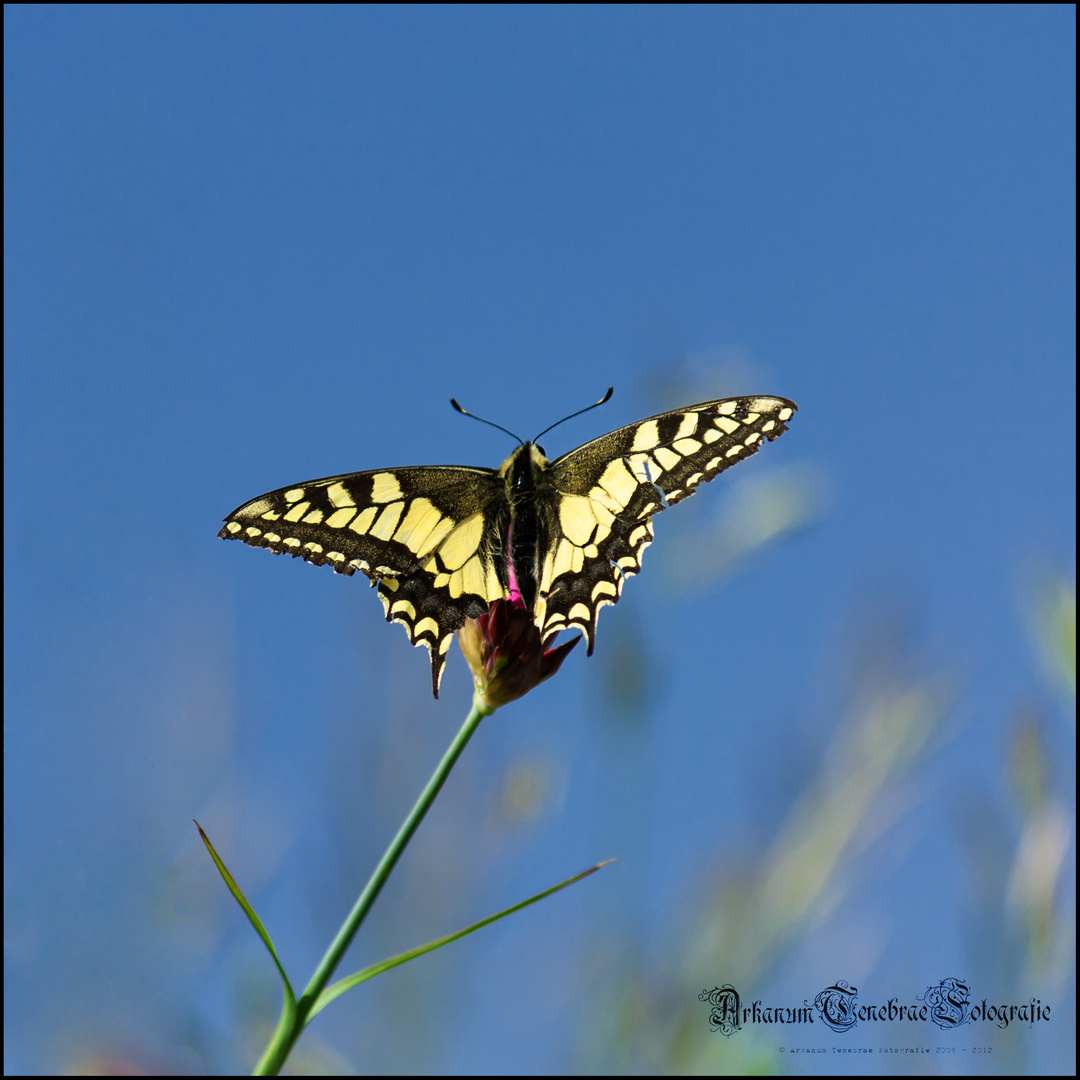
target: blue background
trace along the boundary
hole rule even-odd
[[[451,412],[447,398],[527,436],[616,387],[612,402],[544,437],[551,456],[659,409],[730,394],[781,393],[801,405],[787,436],[655,522],[658,537],[619,606],[602,613],[596,656],[575,652],[557,678],[485,722],[351,951],[341,974],[479,919],[609,856],[624,860],[536,907],[354,990],[318,1016],[296,1052],[297,1072],[1074,1071],[1074,730],[1068,618],[1075,626],[1074,9],[1070,6],[859,7],[630,7],[12,6],[5,8],[6,1071],[246,1071],[256,1058],[281,1002],[275,972],[196,838],[199,819],[267,925],[296,984],[303,984],[469,706],[470,680],[455,645],[439,702],[430,700],[426,652],[411,650],[362,582],[214,538],[224,514],[264,490],[343,471],[409,464],[499,465],[511,440]],[[727,1038],[710,1030],[700,990],[731,982],[745,999],[798,1007],[839,978],[859,988],[861,1003],[914,999],[946,976],[967,979],[977,1002],[1051,1002],[1054,1019],[1033,1029],[862,1024],[846,1033],[756,1025]],[[952,1055],[836,1057],[832,1047],[926,1047]]]

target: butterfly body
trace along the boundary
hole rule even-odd
[[[600,607],[618,602],[625,580],[640,571],[642,554],[653,538],[651,517],[783,433],[797,406],[782,397],[760,396],[723,399],[662,413],[604,435],[550,462],[534,442],[522,442],[497,470],[455,466],[409,467],[344,474],[282,488],[247,502],[227,517],[219,535],[295,556],[349,575],[361,570],[377,588],[388,620],[402,622],[413,644],[430,648],[435,696],[450,642],[465,620],[485,613],[492,601],[510,597],[514,585],[545,641],[561,630],[577,628],[585,634],[591,655]]]
[[[500,468],[500,475],[505,478],[507,499],[510,507],[510,517],[507,535],[510,558],[513,570],[512,582],[528,610],[534,610],[537,591],[542,569],[542,557],[551,529],[547,516],[552,500],[548,472],[550,464],[539,447],[530,441],[520,445]]]

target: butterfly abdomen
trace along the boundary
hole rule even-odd
[[[533,443],[527,441],[517,448],[500,470],[505,480],[510,512],[508,555],[512,563],[516,584],[527,610],[534,611],[539,584],[542,555],[546,548],[548,529],[542,510],[541,497],[547,460]]]

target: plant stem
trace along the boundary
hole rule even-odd
[[[411,811],[393,839],[298,1001],[296,1011],[290,1023],[279,1024],[252,1075],[277,1075],[302,1032],[314,1003],[329,981],[405,849],[440,791],[454,765],[484,717],[492,711],[483,707],[474,699],[471,710]]]

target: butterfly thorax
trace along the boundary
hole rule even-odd
[[[530,441],[519,446],[501,466],[499,474],[504,480],[511,511],[509,534],[511,559],[518,589],[528,610],[534,610],[540,572],[541,555],[546,546],[547,528],[540,496],[545,486],[545,472],[550,464],[538,446]]]

